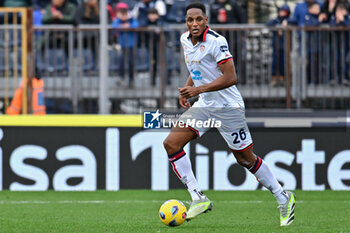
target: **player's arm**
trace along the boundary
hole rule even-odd
[[[199,95],[200,93],[216,91],[219,90],[224,89],[231,86],[236,84],[237,82],[237,77],[233,61],[232,59],[218,66],[220,67],[220,68],[223,74],[223,75],[218,78],[212,82],[207,84],[196,87],[190,86],[186,86],[182,88],[179,88],[180,93],[182,97],[189,98]]]
[[[188,109],[190,107],[190,103],[188,102],[187,98],[183,97],[185,96],[180,95],[179,98],[179,102],[180,106],[186,109]],[[187,87],[193,87],[194,84],[192,79],[190,75],[189,76],[187,80],[184,88]],[[181,89],[183,88],[179,88],[179,90]]]
[[[194,84],[193,80],[192,79],[191,75],[189,75],[185,85],[185,88],[187,86],[191,86],[191,88]]]

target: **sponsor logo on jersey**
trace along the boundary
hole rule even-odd
[[[224,45],[222,45],[221,47],[220,45],[220,50],[221,52],[225,52],[228,51],[228,46]]]
[[[200,61],[194,60],[190,60],[188,59],[188,55],[185,55],[185,62],[188,64],[199,64],[202,62]]]
[[[192,75],[193,73],[192,79],[195,80],[202,80],[203,79],[201,75],[201,72],[197,70],[193,71],[195,70],[191,70]]]

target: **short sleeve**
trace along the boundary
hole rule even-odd
[[[216,38],[215,43],[213,43],[212,54],[218,65],[222,64],[228,61],[233,59],[231,54],[229,50],[228,44],[225,38],[220,36],[221,37]]]
[[[180,42],[184,50],[185,45],[185,41],[188,36],[188,31],[184,33],[183,33],[180,38]]]

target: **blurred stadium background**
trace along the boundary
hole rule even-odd
[[[130,30],[113,28],[107,19],[106,12],[101,11],[101,25],[36,25],[32,10],[25,8],[0,8],[0,156],[0,190],[43,191],[51,190],[68,191],[84,191],[132,189],[147,189],[142,191],[122,191],[117,195],[102,191],[84,194],[44,192],[40,193],[25,192],[16,194],[6,191],[0,193],[0,205],[7,210],[0,214],[0,229],[9,229],[5,232],[76,232],[80,231],[109,232],[126,232],[143,232],[148,229],[153,232],[164,229],[157,218],[157,208],[163,200],[177,197],[182,200],[188,199],[187,193],[175,189],[184,187],[171,171],[162,143],[168,131],[149,132],[142,129],[142,114],[145,109],[179,112],[177,88],[183,85],[188,76],[179,37],[186,29],[181,8],[190,1],[175,0],[173,4],[174,10],[168,13],[169,21],[165,27],[143,27]],[[350,119],[349,115],[350,99],[349,73],[350,57],[349,27],[331,27],[327,25],[315,27],[280,26],[268,27],[265,23],[276,16],[276,7],[287,3],[292,10],[301,1],[241,0],[241,4],[248,19],[248,24],[209,24],[212,28],[227,38],[235,63],[239,82],[237,86],[246,102],[247,119],[254,141],[254,149],[268,164],[286,189],[297,190],[300,214],[290,232],[345,232],[349,230],[347,220],[349,209],[348,191],[336,192],[332,190],[350,190]],[[211,221],[206,222],[204,217],[196,224],[187,226],[182,232],[194,232],[198,229],[222,232],[243,232],[230,227],[229,221],[243,229],[241,219],[256,209],[256,205],[275,208],[266,192],[217,192],[221,190],[257,190],[262,188],[253,176],[239,166],[216,131],[210,131],[204,137],[190,143],[185,149],[190,156],[195,174],[203,190],[207,190],[219,208]],[[43,80],[47,116],[33,116],[32,96],[35,90],[30,81],[34,76]],[[246,232],[279,231],[277,211],[274,222],[259,210],[257,220]],[[20,116],[6,116],[6,111],[19,86],[22,91]],[[124,32],[133,32],[135,46],[124,54],[119,35]],[[132,68],[134,79],[129,84],[129,57],[135,59]],[[94,208],[101,208],[99,219],[98,224],[93,223],[96,216],[84,214],[96,212]],[[232,196],[237,202],[230,203],[237,216],[231,216],[231,209],[226,207]],[[116,218],[110,218],[121,205],[127,217],[118,213]],[[85,222],[69,222],[78,215],[85,216]],[[36,215],[48,218],[48,222],[35,220]],[[18,225],[17,213],[23,211],[22,221]],[[67,203],[72,204],[70,214],[65,213]],[[201,1],[210,9],[212,0]],[[121,75],[120,59],[126,73]],[[138,1],[127,1],[131,8]],[[108,1],[102,1],[100,7],[104,9]],[[218,223],[218,229],[209,228]],[[48,205],[42,209],[38,204]],[[274,208],[267,211],[273,215]],[[304,192],[309,189],[318,192]],[[280,41],[276,36],[285,38]],[[58,212],[51,213],[52,208]]]
[[[100,25],[34,25],[28,28],[30,40],[24,38],[20,14],[2,13],[3,24],[0,29],[0,89],[1,113],[5,112],[22,78],[39,76],[44,80],[46,107],[49,114],[71,113],[90,114],[100,113],[139,114],[143,108],[179,108],[177,101],[177,87],[182,86],[188,75],[183,59],[182,49],[179,43],[179,36],[186,30],[182,11],[169,12],[170,22],[163,28],[152,27],[132,29],[135,46],[125,55],[135,60],[132,64],[134,79],[131,85],[127,85],[129,77],[128,58],[124,60],[124,75],[120,71],[120,62],[123,50],[118,34],[126,29],[116,29],[107,24],[107,30],[101,30]],[[210,24],[213,29],[226,36],[229,42],[231,52],[235,59],[239,82],[238,86],[245,100],[248,109],[265,108],[292,109],[348,109],[350,93],[349,84],[349,32],[347,28],[330,26],[299,28],[290,26],[286,28],[265,26],[266,22],[276,15],[276,6],[281,6],[285,1],[246,1],[244,5],[249,24]],[[284,40],[274,39],[276,33],[283,33]],[[187,1],[175,1],[173,8],[178,5],[186,5]],[[292,9],[297,1],[287,1]],[[283,53],[274,53],[274,49],[286,51]],[[131,7],[137,1],[127,1]],[[211,1],[205,1],[209,7]]]

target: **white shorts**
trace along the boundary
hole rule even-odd
[[[243,151],[248,148],[252,146],[252,140],[251,135],[248,128],[245,117],[245,111],[244,107],[234,108],[209,108],[197,107],[195,103],[193,107],[192,107],[182,114],[178,120],[179,122],[183,122],[187,127],[191,129],[197,133],[198,137],[202,136],[205,132],[212,128],[217,128],[220,133],[225,140],[229,148],[234,151]],[[206,120],[207,124],[198,124],[198,122],[205,122]]]

